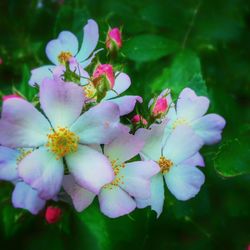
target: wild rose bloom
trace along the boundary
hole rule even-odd
[[[56,223],[60,218],[62,214],[62,210],[58,207],[49,206],[46,208],[45,217],[46,221],[50,224]]]
[[[140,115],[138,114],[136,114],[136,116],[135,114],[131,120],[132,123],[136,125],[139,124],[143,123],[141,124],[146,125],[148,124],[147,120]]]
[[[197,154],[203,143],[199,136],[194,133],[190,127],[184,125],[178,126],[172,133],[165,131],[166,123],[164,122],[159,125],[153,125],[150,130],[144,129],[140,129],[136,132],[136,136],[146,141],[145,145],[140,154],[141,154],[142,158],[154,160],[159,166],[161,170],[160,173],[153,177],[151,181],[151,198],[146,200],[141,199],[137,199],[137,206],[140,208],[150,206],[156,211],[158,216],[161,214],[164,202],[164,187],[163,176],[165,179],[166,185],[172,194],[179,200],[187,200],[195,196],[199,191],[204,182],[204,174],[196,167],[197,161],[204,159],[199,159],[199,154]]]
[[[122,39],[121,32],[119,28],[111,28],[113,29],[109,29],[106,40],[106,48],[111,51],[113,50],[117,50],[121,48],[122,46]]]
[[[205,144],[213,144],[219,142],[221,139],[221,135],[222,131],[226,124],[224,118],[216,114],[209,114],[205,115],[208,109],[209,105],[209,98],[202,96],[197,96],[194,91],[189,88],[185,88],[180,94],[177,103],[176,107],[171,107],[168,112],[167,117],[169,119],[169,123],[167,125],[168,129],[172,130],[183,124],[190,126],[194,130],[197,135],[201,137]]]
[[[22,97],[18,95],[14,94],[10,94],[12,95],[7,95],[3,96],[2,100],[3,98],[3,101],[9,100],[7,99],[17,98],[21,98],[22,100]]]
[[[88,144],[106,144],[113,140],[120,131],[119,114],[119,110],[118,106],[110,102],[104,102],[90,109],[81,115],[84,103],[82,88],[72,83],[67,83],[57,82],[46,78],[40,86],[40,101],[41,107],[47,118],[43,115],[30,103],[24,100],[16,98],[9,99],[3,103],[2,115],[0,122],[0,144],[8,147],[17,148],[31,148],[34,150],[21,160],[18,166],[19,177],[26,183],[38,191],[40,198],[47,200],[53,198],[60,190],[63,178],[64,170],[64,162],[66,162],[69,171],[74,177],[77,183],[87,189],[97,194],[102,186],[112,181],[114,176],[111,164],[102,154],[89,147]]]
[[[28,185],[22,181],[19,177],[17,167],[18,169],[18,164],[23,157],[27,154],[28,150],[22,149],[17,150],[1,146],[0,147],[0,180],[9,181],[16,185],[12,194],[12,203],[14,207],[18,208],[22,208],[28,210],[33,214],[37,214],[45,205],[46,201],[42,199],[38,196],[38,192]]]
[[[57,65],[65,65],[73,56],[77,61],[81,67],[85,68],[90,64],[95,55],[99,50],[92,54],[98,42],[99,37],[99,33],[97,24],[94,20],[90,19],[83,29],[83,41],[80,50],[79,49],[78,41],[75,35],[69,31],[62,31],[59,35],[57,39],[52,40],[47,44],[46,49],[46,54],[48,58],[54,65],[46,65],[35,69],[31,71],[32,74],[29,83],[32,87],[36,84],[40,85],[43,79],[47,77],[51,77],[51,73]]]
[[[146,199],[150,197],[150,178],[159,172],[159,168],[157,164],[152,161],[137,161],[126,163],[129,160],[138,154],[143,146],[143,141],[140,140],[133,135],[129,134],[128,130],[124,128],[124,131],[113,141],[109,144],[104,146],[104,153],[108,158],[112,165],[115,177],[113,181],[103,187],[98,195],[101,211],[107,216],[111,218],[115,218],[132,212],[137,207],[134,198],[142,199]],[[63,185],[65,190],[71,196],[75,209],[80,212],[91,204],[96,194],[89,192],[76,184],[71,176],[66,176]]]
[[[101,64],[99,65],[98,65],[93,74],[93,81],[100,79],[100,77],[104,77],[105,79],[108,83],[109,87],[108,89],[112,89],[114,87],[115,79],[113,68],[113,66],[109,64]]]
[[[121,117],[122,116],[127,114],[133,111],[137,101],[141,103],[143,99],[139,96],[126,95],[121,97],[118,96],[121,94],[125,91],[130,87],[131,83],[130,77],[126,74],[121,72],[116,72],[115,75],[114,83],[113,88],[107,91],[105,96],[102,101],[108,101],[117,104],[119,107]],[[83,87],[84,89],[85,95],[87,99],[93,99],[95,95],[97,90],[94,85],[93,83],[89,82],[89,84],[88,84]]]

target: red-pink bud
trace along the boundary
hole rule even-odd
[[[147,125],[148,124],[147,120],[142,117],[141,115],[137,114],[136,116],[135,114],[131,120],[132,123],[136,125],[137,124],[142,123],[143,125]]]
[[[121,32],[119,28],[112,28],[114,29],[110,29],[108,32],[106,40],[106,45],[107,49],[111,50],[116,49],[118,49],[122,47],[122,39]]]
[[[167,110],[168,106],[167,101],[165,97],[158,97],[153,107],[152,112],[152,113],[154,116],[158,116],[164,114]]]
[[[15,94],[10,94],[12,95],[7,95],[2,97],[3,101],[5,101],[9,99],[15,98],[24,99],[20,96]]]
[[[100,76],[104,76],[107,80],[109,82],[110,88],[111,90],[114,87],[115,79],[114,73],[112,65],[108,64],[100,64],[96,69],[93,74],[94,80],[100,77]]]
[[[50,224],[56,223],[60,218],[61,217],[62,211],[59,207],[48,206],[45,213],[45,217],[46,221]]]
[[[0,65],[3,64],[3,60],[4,59],[0,58]]]

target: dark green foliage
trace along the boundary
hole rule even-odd
[[[84,249],[88,250],[135,249],[245,249],[250,242],[250,164],[249,160],[250,82],[250,5],[248,0],[194,0],[186,1],[164,0],[146,0],[142,1],[120,0],[65,0],[63,4],[56,0],[0,0],[0,58],[4,61],[0,66],[1,94],[10,94],[13,90],[25,95],[31,101],[37,101],[32,97],[38,92],[27,85],[30,69],[50,63],[45,55],[45,47],[48,41],[56,37],[61,30],[67,29],[73,32],[82,40],[82,28],[88,18],[96,19],[100,26],[100,42],[98,47],[103,47],[108,26],[123,27],[123,48],[115,66],[121,68],[131,76],[132,85],[127,94],[141,94],[145,102],[136,109],[147,112],[147,104],[151,97],[158,94],[165,88],[172,88],[174,100],[185,86],[191,87],[200,95],[207,95],[211,101],[210,111],[224,116],[227,122],[222,141],[219,145],[204,148],[206,182],[198,196],[187,202],[177,201],[167,190],[164,211],[158,221],[154,212],[149,209],[137,210],[130,215],[115,220],[107,218],[100,213],[98,202],[79,215],[68,206],[64,206],[62,220],[57,224],[47,225],[42,214],[35,217],[24,211],[11,206],[12,185],[0,181],[0,231],[1,249],[23,249],[27,250],[52,249]],[[99,54],[101,62],[105,63],[105,51]]]

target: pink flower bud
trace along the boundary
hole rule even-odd
[[[147,125],[148,124],[147,120],[142,117],[141,115],[137,114],[136,116],[135,114],[131,120],[132,123],[136,125],[140,123],[144,124],[142,125]]]
[[[3,60],[4,59],[0,58],[0,65],[3,64]]]
[[[15,94],[10,94],[12,95],[7,95],[2,97],[3,101],[5,101],[9,99],[15,98],[24,99],[20,96]]]
[[[46,221],[50,224],[56,223],[60,218],[61,217],[62,211],[60,208],[51,206],[48,206],[45,213],[45,217]]]
[[[96,69],[93,74],[94,80],[95,80],[101,77],[101,75],[102,77],[103,75],[108,82],[111,90],[114,86],[115,80],[115,78],[112,65],[108,64],[100,64]]]
[[[122,41],[121,32],[119,28],[112,28],[114,29],[110,29],[108,32],[106,40],[106,45],[107,49],[111,50],[112,51],[114,49],[118,49],[122,47]]]
[[[158,97],[154,105],[153,106],[152,113],[154,116],[158,116],[164,114],[167,110],[168,106],[167,101],[165,97]]]

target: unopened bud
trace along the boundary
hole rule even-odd
[[[62,211],[59,207],[48,206],[45,213],[45,217],[46,221],[50,224],[56,223],[60,218],[61,217]]]

